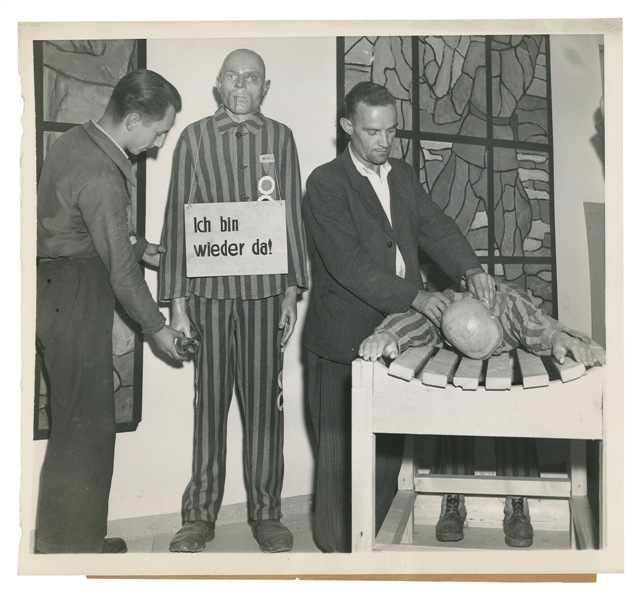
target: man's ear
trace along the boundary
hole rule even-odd
[[[271,82],[270,80],[266,80],[263,85],[263,99],[267,94],[270,88]]]
[[[346,133],[351,136],[353,132],[353,125],[350,120],[349,120],[345,117],[341,117],[340,122],[341,126]]]
[[[125,124],[128,131],[133,131],[138,125],[142,120],[140,114],[136,113],[131,113],[126,116]]]

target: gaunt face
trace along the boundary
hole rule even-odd
[[[216,84],[225,108],[231,113],[232,118],[239,117],[235,120],[243,120],[258,109],[269,89],[270,81],[265,80],[265,69],[264,64],[260,56],[250,50],[238,50],[233,52],[226,58],[217,80]]]

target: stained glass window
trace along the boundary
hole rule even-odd
[[[118,81],[130,71],[146,66],[146,42],[142,40],[56,40],[34,42],[34,69],[35,81],[37,174],[39,174],[48,151],[64,132],[77,125],[102,117],[113,89]],[[119,304],[114,312],[113,343],[113,368],[117,431],[135,431],[141,419],[142,403],[142,334]],[[34,439],[46,439],[50,432],[48,379],[39,350],[36,354],[36,382],[34,416]],[[145,222],[145,155],[141,154],[134,163],[136,178],[136,198],[132,199],[130,229],[144,236]]]
[[[345,58],[339,61],[337,103],[341,114],[345,94],[359,81],[372,81],[386,86],[396,98],[399,124],[392,155],[412,164],[433,200],[454,219],[468,239],[487,270],[497,278],[512,281],[528,289],[538,305],[555,317],[557,313],[553,216],[553,178],[549,54],[549,38],[541,35],[504,35],[496,36],[338,37],[338,55]],[[342,152],[347,142],[346,135],[338,131],[338,151]],[[425,256],[428,273],[436,268]]]

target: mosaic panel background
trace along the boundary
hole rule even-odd
[[[553,218],[553,183],[551,177],[551,104],[549,96],[548,41],[546,36],[515,36],[484,36],[348,37],[339,39],[338,48],[344,55],[343,71],[338,73],[339,101],[359,81],[372,81],[385,85],[397,99],[398,129],[392,156],[400,157],[414,166],[421,182],[437,204],[457,222],[490,273],[525,286],[538,304],[556,317],[556,293]]]

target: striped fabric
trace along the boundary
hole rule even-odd
[[[279,393],[278,376],[281,369],[280,337],[278,327],[282,295],[287,287],[297,286],[300,292],[308,287],[306,245],[301,216],[301,185],[297,153],[291,130],[284,125],[265,117],[258,111],[241,123],[233,122],[222,106],[215,114],[190,125],[183,131],[176,146],[162,241],[168,251],[161,258],[159,284],[161,299],[187,298],[187,309],[192,328],[200,335],[202,342],[196,357],[196,397],[192,477],[183,496],[183,517],[185,521],[198,520],[215,521],[222,501],[225,478],[227,416],[235,383],[243,414],[245,479],[249,497],[249,518],[253,520],[279,519],[283,478],[283,412],[276,407]],[[270,195],[275,200],[285,200],[288,242],[288,274],[277,275],[211,277],[187,279],[184,246],[184,205],[188,203],[257,201],[262,194],[257,183],[265,175],[271,176],[277,185]]]
[[[522,346],[536,355],[551,355],[552,337],[559,330],[589,343],[589,337],[566,327],[537,308],[532,299],[524,290],[505,282],[497,282],[496,302],[492,312],[499,319],[503,329],[502,353]],[[536,440],[516,438],[494,438],[494,446],[497,476],[540,477]],[[401,352],[410,347],[432,343],[443,345],[440,333],[424,315],[411,309],[407,313],[389,315],[375,331],[389,331],[397,336]],[[454,436],[438,436],[432,466],[432,474],[474,475],[474,437]],[[451,288],[442,292],[453,301],[472,296],[469,292],[460,292]]]
[[[520,477],[540,477],[536,440],[529,438],[493,438],[497,476]],[[475,471],[474,454],[475,438],[464,436],[437,436],[431,472],[433,474],[473,475]],[[451,418],[456,419],[455,414]]]
[[[496,300],[492,313],[499,319],[503,329],[503,344],[500,351],[505,352],[521,347],[537,355],[551,355],[553,335],[558,332],[564,332],[589,344],[590,339],[587,335],[566,327],[537,308],[532,299],[524,290],[505,282],[497,282]],[[440,334],[428,318],[411,308],[408,312],[390,315],[376,328],[376,332],[389,331],[397,336],[401,353],[409,347],[426,345],[432,343],[439,345],[443,344]],[[468,292],[458,292],[452,287],[443,292],[450,300],[454,301],[473,296]]]
[[[278,375],[282,367],[279,331],[272,325],[278,321],[281,297],[275,296],[261,300],[232,299],[220,301],[193,296],[188,302],[187,309],[192,326],[201,337],[202,342],[196,356],[196,394],[192,477],[183,495],[183,519],[214,522],[221,506],[225,480],[227,418],[235,380],[242,411],[244,432],[244,461],[245,481],[249,497],[249,518],[255,520],[281,518],[281,493],[283,478],[283,412],[277,408],[279,390]]]
[[[166,300],[194,295],[212,299],[226,299],[230,298],[257,299],[278,295],[291,286],[297,286],[300,292],[308,288],[305,236],[301,216],[301,184],[296,147],[291,130],[283,124],[265,117],[259,110],[242,123],[233,122],[222,106],[215,114],[190,125],[183,131],[176,146],[162,241],[168,252],[161,257],[159,276],[159,299]],[[187,279],[184,246],[184,203],[256,201],[262,195],[258,188],[258,182],[265,174],[270,176],[276,181],[276,188],[270,196],[275,200],[285,200],[288,241],[288,274],[274,275],[215,277]],[[274,162],[266,162],[269,154],[274,156]]]

